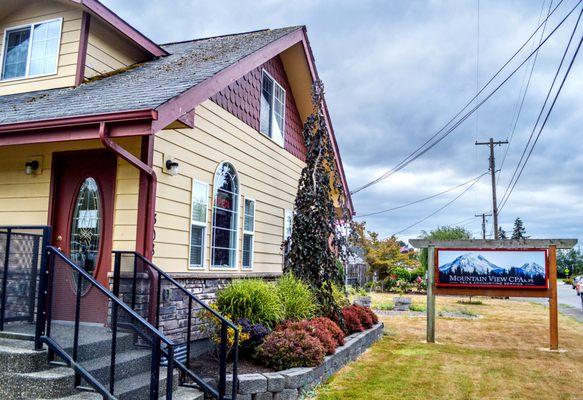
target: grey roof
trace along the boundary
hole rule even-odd
[[[11,95],[0,96],[0,124],[7,124],[57,118],[156,108],[171,99],[274,41],[301,27],[288,27],[279,29],[267,30],[168,44],[161,46],[172,55],[147,62],[127,71],[72,88],[54,89]]]

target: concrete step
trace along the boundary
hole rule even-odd
[[[203,392],[198,389],[180,386],[175,389],[173,393],[172,400],[203,400],[204,396]],[[168,398],[164,396],[160,399],[165,400]]]
[[[24,398],[37,398],[41,397],[50,398],[56,398],[75,393],[74,380],[74,373],[73,369],[66,367],[54,367],[49,369],[35,372],[25,373],[13,373],[10,382],[6,382],[6,385],[11,386],[16,390],[20,390],[23,394]],[[116,383],[149,370],[150,366],[151,354],[149,351],[141,350],[125,351],[116,357],[116,366],[115,371]],[[109,387],[110,371],[110,355],[96,359],[80,362],[80,365],[105,386]],[[83,382],[82,382],[82,386],[90,386]]]
[[[47,351],[37,351],[33,350],[34,345],[32,341],[3,338],[0,338],[0,373],[9,372],[33,372],[48,368],[47,361]]]

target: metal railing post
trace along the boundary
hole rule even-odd
[[[166,394],[166,400],[172,400],[173,389],[174,385],[173,377],[174,373],[173,374],[174,364],[174,346],[167,346],[167,371]]]
[[[114,395],[115,379],[116,353],[117,347],[117,335],[118,313],[118,306],[115,301],[111,301],[112,307],[111,323],[112,335],[112,341],[110,363],[110,393]],[[113,295],[119,298],[120,276],[120,268],[121,254],[117,253],[116,252],[115,256],[113,283]]]
[[[79,328],[80,322],[80,314],[82,283],[82,275],[77,271],[76,304],[75,316],[74,331],[73,354],[72,359],[76,363],[78,359]],[[79,373],[75,369],[75,387],[80,386],[81,377]]]
[[[239,330],[235,328],[234,337],[233,362],[233,369],[232,373],[233,379],[232,383],[231,400],[235,400],[238,392],[238,381],[237,377],[238,371],[238,354]]]
[[[161,353],[160,348],[161,344],[160,340],[157,336],[152,342],[152,349],[151,372],[151,376],[150,383],[151,381],[150,392],[150,399],[154,400],[158,399],[159,395],[159,383],[160,361]]]
[[[29,284],[29,312],[28,310],[29,318],[29,323],[34,323],[35,311],[34,309],[35,305],[35,299],[37,292],[37,277],[38,269],[39,253],[41,237],[37,236],[33,236],[33,250],[31,264],[31,270]]]
[[[41,249],[40,272],[38,287],[36,319],[35,342],[35,350],[42,350],[43,346],[40,337],[45,334],[45,330],[47,315],[48,278],[49,272],[49,267],[48,263],[49,259],[49,254],[47,246],[51,236],[51,228],[44,228],[43,233]]]
[[[8,273],[10,253],[11,239],[11,228],[7,228],[6,244],[5,248],[4,267],[2,285],[2,295],[0,301],[0,331],[4,331],[4,323],[6,302],[7,293],[6,295],[7,287]]]
[[[228,334],[227,330],[228,328],[226,323],[223,320],[221,323],[221,333],[220,335],[221,339],[220,343],[219,376],[219,385],[218,389],[219,395],[219,400],[223,400],[225,398],[226,386],[226,372],[227,350],[227,346]]]

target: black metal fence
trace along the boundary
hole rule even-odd
[[[49,243],[51,232],[50,226],[0,226],[0,331],[9,330],[19,333],[32,334],[33,330],[27,328],[26,323],[32,324],[35,322],[38,297],[39,272],[46,260],[46,247]]]
[[[171,334],[176,347],[185,348],[185,359],[175,358],[175,365],[181,372],[181,383],[187,387],[192,383],[204,392],[206,396],[221,400],[235,400],[237,391],[237,378],[239,331],[235,325],[193,294],[189,290],[137,252],[127,251],[114,251],[115,258],[113,287],[122,287],[120,297],[144,318],[148,318],[153,325],[165,334]],[[193,342],[200,337],[201,317],[204,313],[204,318],[214,325],[214,340],[216,344],[216,352],[213,351],[212,357],[206,357],[206,364],[197,368],[192,364],[191,349]],[[231,387],[227,388],[227,373],[232,375]]]
[[[75,387],[90,386],[106,399],[126,398],[155,399],[162,397],[172,400],[174,379],[174,343],[113,294],[119,289],[114,285],[113,292],[96,281],[92,276],[72,262],[56,248],[48,246],[48,273],[41,278],[40,287],[46,290],[47,296],[40,296],[46,301],[40,306],[46,310],[46,330],[40,337],[40,341],[49,347],[49,361],[60,360],[75,371]],[[107,310],[95,308],[104,304],[109,306]],[[165,369],[160,368],[162,359],[166,361]]]

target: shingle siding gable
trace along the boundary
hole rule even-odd
[[[306,150],[302,132],[302,123],[283,64],[279,56],[277,56],[251,71],[210,98],[213,101],[259,132],[260,124],[260,100],[262,77],[262,70],[264,69],[286,90],[285,133],[285,149],[298,158],[305,162]]]

